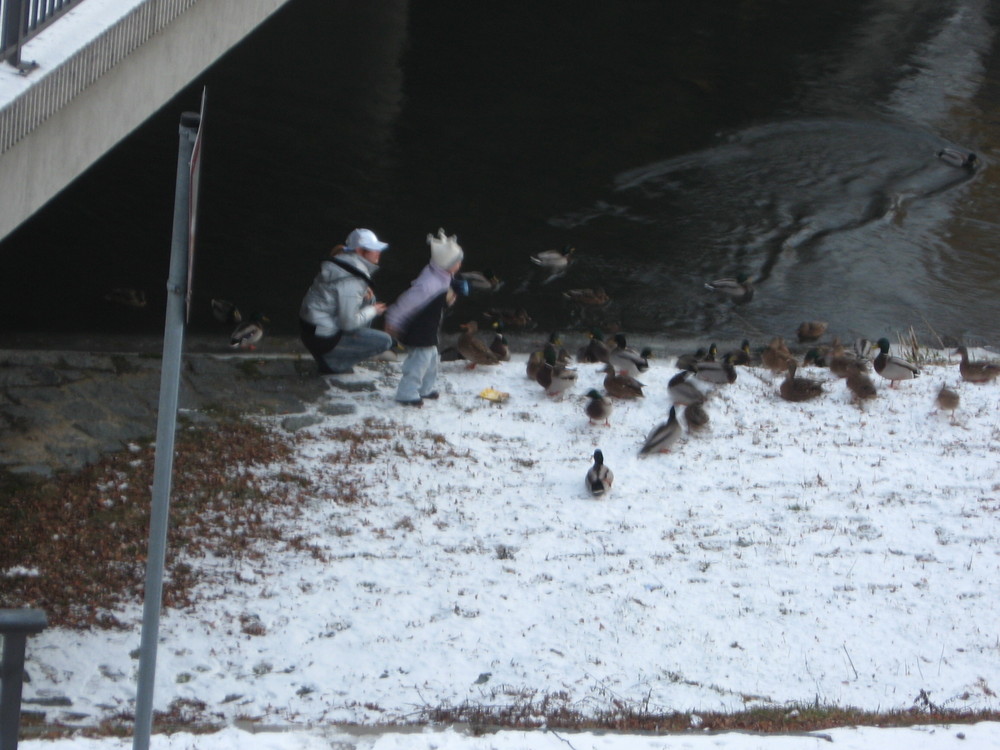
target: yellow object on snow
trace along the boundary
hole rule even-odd
[[[480,392],[479,397],[495,403],[501,403],[505,401],[509,398],[509,393],[498,391],[491,387],[489,387]]]

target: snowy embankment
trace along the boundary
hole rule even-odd
[[[609,426],[588,423],[583,394],[605,377],[597,365],[580,364],[578,384],[561,399],[550,399],[525,374],[525,356],[506,364],[467,370],[463,362],[442,363],[441,398],[415,410],[392,402],[399,364],[362,365],[350,381],[374,380],[375,390],[349,393],[331,385],[331,399],[355,401],[355,415],[327,417],[301,433],[296,464],[272,469],[308,475],[320,489],[291,524],[323,553],[269,551],[261,560],[192,562],[206,571],[195,611],[164,613],[156,687],[156,708],[198,701],[222,721],[249,718],[272,724],[401,722],[420,718],[425,709],[463,704],[565,706],[587,715],[611,711],[737,711],[758,706],[820,704],[877,711],[929,706],[955,710],[1000,708],[1000,605],[994,593],[1000,567],[1000,386],[961,383],[956,362],[924,366],[922,376],[892,389],[874,373],[878,398],[858,407],[842,381],[815,367],[798,373],[824,380],[826,393],[814,402],[790,403],[778,397],[779,378],[760,368],[742,368],[734,385],[705,386],[710,423],[701,433],[687,433],[669,454],[637,456],[647,432],[666,418],[673,359],[656,360],[643,376],[645,399],[616,402]],[[33,676],[24,697],[67,696],[76,710],[94,716],[132,709],[139,633],[138,607],[129,633],[47,631],[28,643]],[[584,491],[583,477],[598,446],[617,477],[610,495],[596,501]],[[943,382],[959,391],[962,401],[955,415],[935,412],[935,395]],[[488,386],[511,395],[499,406],[477,396]]]

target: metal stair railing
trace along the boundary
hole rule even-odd
[[[30,39],[82,0],[0,0],[0,63],[5,62],[24,71],[30,70],[33,66],[21,60],[21,47]]]

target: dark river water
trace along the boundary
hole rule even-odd
[[[998,136],[1000,97],[996,2],[981,0],[683,0],[607,2],[514,2],[293,0],[0,245],[4,336],[162,333],[180,112],[197,109],[203,87],[208,91],[192,333],[227,335],[211,317],[209,299],[219,296],[268,315],[273,332],[294,333],[299,302],[322,256],[355,226],[368,226],[391,244],[378,279],[379,297],[392,300],[428,260],[425,236],[442,226],[466,247],[466,269],[490,268],[505,281],[498,291],[463,300],[446,327],[491,310],[525,308],[540,330],[614,329],[673,338],[761,339],[776,334],[791,336],[802,319],[824,319],[842,336],[889,337],[913,327],[924,342],[996,343],[1000,304]],[[704,281],[743,272],[757,281],[753,301],[737,307],[704,289]],[[568,245],[577,249],[566,275],[552,278],[529,261],[532,253]],[[604,307],[581,307],[564,297],[566,290],[598,286],[612,298]],[[104,299],[113,288],[141,289],[149,304],[137,310]],[[936,156],[947,146],[976,152],[978,169],[954,167]]]

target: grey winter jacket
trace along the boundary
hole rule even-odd
[[[337,255],[337,261],[349,264],[363,274],[364,278],[355,276],[329,259],[323,261],[320,270],[302,301],[299,314],[302,320],[316,326],[316,336],[326,338],[331,337],[342,331],[351,331],[368,326],[376,316],[375,299],[364,300],[372,277],[379,267],[369,262],[354,252]]]

